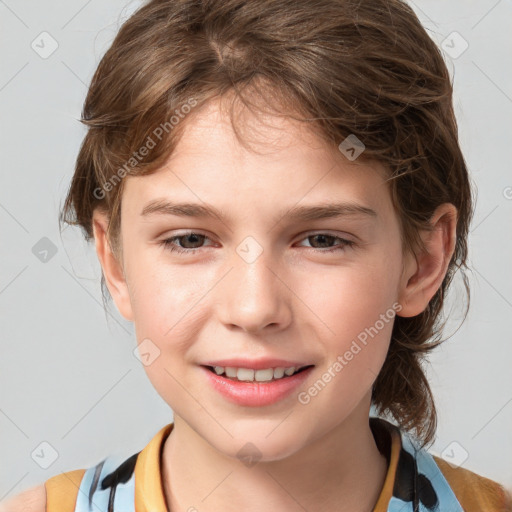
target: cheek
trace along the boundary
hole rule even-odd
[[[204,322],[207,316],[206,307],[207,301],[203,299],[211,288],[214,277],[209,276],[207,271],[200,273],[201,279],[194,277],[198,272],[191,273],[187,266],[171,265],[165,263],[159,258],[135,254],[127,266],[130,296],[138,342],[145,338],[150,338],[163,352],[176,354],[185,351],[195,338],[195,334]]]
[[[344,338],[356,336],[359,332],[372,325],[393,306],[396,298],[396,271],[382,264],[369,262],[355,267],[341,269],[323,277],[319,275],[315,281],[316,285],[308,295],[312,310],[317,312],[332,334]]]
[[[138,268],[136,272],[131,274],[130,286],[136,338],[140,346],[139,353],[143,362],[144,352],[149,352],[151,360],[144,364],[144,369],[152,385],[165,402],[171,405],[173,410],[178,412],[187,406],[187,395],[183,391],[183,386],[188,387],[187,380],[188,361],[192,363],[190,351],[206,318],[205,303],[198,300],[206,293],[200,289],[182,272],[178,274],[175,269],[171,271],[170,267],[162,269],[153,264]]]
[[[324,349],[325,357],[318,387],[310,391],[318,394],[317,403],[327,408],[332,407],[342,416],[347,414],[369,392],[383,365],[387,354],[393,326],[399,306],[395,300],[394,274],[392,268],[385,272],[386,266],[381,264],[364,265],[357,268],[345,269],[332,274],[330,279],[317,280],[317,284],[323,284],[323,293],[318,292],[314,294],[314,302],[310,308],[318,313],[325,336],[318,338]],[[315,391],[325,388],[326,392]]]
[[[326,354],[325,369],[336,376],[332,380],[336,382],[327,395],[342,407],[361,397],[361,393],[370,389],[384,362],[388,351],[392,330],[396,315],[400,308],[396,300],[396,286],[400,259],[389,254],[387,258],[381,257],[369,258],[363,263],[348,268],[338,269],[329,276],[315,280],[316,284],[310,308],[317,313],[322,322],[322,331],[326,335],[321,339]]]
[[[162,333],[166,331],[165,323],[169,324],[172,319],[170,315],[177,311],[176,305],[183,301],[180,295],[180,277],[178,271],[160,261],[159,249],[153,248],[149,249],[139,248],[132,244],[131,251],[127,252],[126,263],[126,271],[129,293],[136,324],[153,326],[153,331]]]

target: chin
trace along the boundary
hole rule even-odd
[[[241,434],[236,436],[229,442],[229,446],[220,446],[214,445],[215,448],[228,456],[239,460],[248,467],[252,467],[255,463],[280,461],[291,456],[299,450],[303,443],[302,439],[298,439],[294,443],[294,438],[290,437],[290,433],[285,431],[279,435],[276,431],[265,438],[266,434],[262,434],[262,430],[258,429],[253,436],[251,431],[247,431],[246,435]]]

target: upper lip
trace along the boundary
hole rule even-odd
[[[247,358],[230,358],[200,363],[204,366],[213,366],[243,368],[254,369],[256,370],[281,367],[285,368],[294,367],[299,368],[312,365],[307,363],[273,358],[251,359]]]

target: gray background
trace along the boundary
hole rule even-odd
[[[56,219],[72,175],[74,162],[85,130],[77,121],[93,71],[121,24],[140,4],[115,0],[30,1],[0,0],[0,82],[1,136],[0,232],[1,242],[0,291],[1,346],[0,382],[0,500],[42,482],[59,472],[89,467],[111,452],[130,455],[143,448],[157,431],[172,420],[172,411],[153,389],[133,351],[136,347],[132,326],[121,318],[113,305],[106,316],[103,310],[99,283],[100,271],[92,245],[86,246],[78,230],[66,229],[61,239]],[[433,354],[428,370],[439,411],[438,437],[431,451],[464,460],[463,466],[512,487],[512,342],[509,323],[512,313],[512,282],[510,266],[512,259],[512,189],[510,124],[512,109],[511,29],[512,3],[508,0],[416,0],[410,3],[435,41],[446,50],[445,58],[454,79],[456,112],[460,131],[460,142],[478,192],[477,207],[470,237],[472,304],[468,318],[460,329],[462,287],[451,298],[453,319],[447,324],[446,335],[455,334]],[[47,31],[59,46],[52,55],[42,58],[39,53],[50,50],[52,42],[42,31]],[[59,456],[52,462],[53,448]]]

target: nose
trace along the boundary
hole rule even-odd
[[[219,305],[218,313],[221,320],[228,328],[233,329],[237,328],[247,332],[257,333],[267,329],[278,330],[285,328],[291,320],[292,315],[289,301],[292,294],[285,281],[281,267],[272,261],[271,255],[264,251],[253,261],[248,263],[236,253],[231,261],[233,267],[223,285],[218,291],[220,295],[217,301]]]

